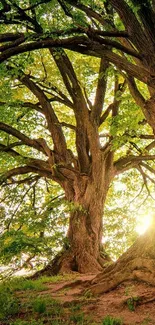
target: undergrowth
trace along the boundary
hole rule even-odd
[[[109,316],[99,322],[93,322],[91,315],[85,315],[83,310],[83,306],[88,303],[90,297],[82,300],[69,303],[63,305],[60,301],[54,299],[49,295],[43,293],[44,290],[47,290],[50,283],[54,283],[66,280],[73,280],[77,277],[68,275],[67,276],[43,277],[36,280],[32,279],[18,278],[13,278],[7,281],[0,282],[0,324],[7,325],[75,325],[73,324],[82,325],[123,325],[123,323],[117,319],[114,319]]]
[[[102,325],[123,325],[123,323],[121,319],[119,318],[114,318],[108,315],[108,316],[105,317],[103,321]]]

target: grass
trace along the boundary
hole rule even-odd
[[[138,303],[139,299],[139,297],[135,296],[128,298],[126,302],[129,310],[131,311],[135,311],[137,303]]]
[[[119,320],[110,318],[108,315],[103,321],[97,322],[93,322],[91,315],[85,315],[83,310],[83,306],[88,303],[90,296],[88,293],[87,302],[84,296],[82,300],[69,303],[64,305],[59,301],[51,297],[51,295],[44,294],[43,291],[49,288],[50,283],[57,283],[63,281],[72,280],[73,282],[76,278],[76,276],[66,275],[68,276],[42,277],[36,280],[22,278],[13,278],[9,280],[0,283],[0,325],[3,321],[3,325],[73,325],[75,324],[80,325],[124,325]]]
[[[26,322],[28,321],[24,321],[20,319],[17,319],[16,321],[11,324],[12,325],[44,325],[42,321],[37,321],[39,320],[35,321],[37,320],[33,320]]]
[[[18,314],[19,308],[19,302],[17,297],[15,297],[13,293],[7,288],[3,288],[3,291],[0,291],[0,320],[6,319],[13,315],[14,315]]]
[[[76,278],[74,277],[69,275],[61,276],[63,275],[59,275],[57,276],[49,277],[45,276],[41,277],[40,278],[35,280],[21,277],[13,278],[9,279],[11,280],[1,282],[0,285],[0,291],[7,287],[8,288],[12,291],[24,291],[29,290],[42,291],[47,290],[47,283],[54,283],[67,280],[73,280]]]
[[[123,323],[121,319],[119,318],[114,318],[108,315],[108,316],[105,317],[103,321],[102,325],[123,325]]]

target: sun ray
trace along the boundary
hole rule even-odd
[[[150,214],[146,214],[141,216],[137,223],[136,230],[139,235],[142,235],[149,227],[149,225],[150,227],[153,220],[153,216],[150,212]]]

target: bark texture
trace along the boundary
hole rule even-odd
[[[95,174],[96,172],[95,180],[90,177],[82,176],[77,178],[74,183],[74,192],[73,211],[71,211],[70,216],[69,227],[67,237],[67,245],[45,268],[45,269],[35,275],[36,276],[44,274],[53,275],[60,273],[68,273],[74,271],[82,273],[93,273],[95,274],[101,271],[105,262],[109,261],[109,259],[103,251],[102,246],[102,217],[105,200],[110,182],[113,175],[113,170],[109,159],[109,153],[106,159],[102,162],[102,154],[100,158],[101,159],[100,164],[97,164]],[[68,190],[68,185],[65,184]],[[108,168],[106,167],[108,162]],[[66,189],[66,195],[68,192]]]
[[[130,280],[142,281],[147,283],[155,287],[155,222],[148,230],[145,234],[139,237],[136,241],[118,260],[118,261],[107,267],[103,272],[99,274],[92,280],[91,285],[89,289],[95,294],[101,294],[109,291],[116,288],[119,285],[125,281]]]

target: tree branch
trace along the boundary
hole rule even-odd
[[[50,102],[55,101],[57,101],[64,104],[69,107],[73,109],[74,108],[73,104],[65,94],[57,87],[52,85],[48,86],[41,83],[38,83],[39,87],[40,85],[44,91],[45,92],[46,92],[51,95],[52,95],[52,99],[51,97]],[[57,97],[54,93],[58,94],[58,95]]]
[[[46,156],[46,154],[44,150],[40,145],[37,140],[33,139],[31,139],[16,129],[11,126],[4,123],[0,122],[0,130],[12,135],[18,139],[21,140],[23,144],[27,145],[36,149],[37,150],[43,152]]]
[[[28,166],[25,166],[21,167],[17,167],[10,170],[0,176],[0,184],[2,184],[6,182],[6,180],[12,178],[14,176],[21,175],[29,173],[35,173],[37,172],[35,168]]]
[[[91,111],[91,118],[96,121],[97,125],[99,125],[100,121],[100,117],[102,112],[104,101],[106,90],[107,83],[106,72],[109,66],[109,63],[105,60],[102,58],[100,62],[100,66],[99,70],[98,81],[96,91],[95,99],[93,107]]]
[[[142,166],[149,171],[155,175],[155,171],[152,167],[147,164],[143,162],[141,162],[141,166]]]
[[[24,33],[3,33],[5,34],[0,34],[0,43],[12,41],[14,41],[24,36]]]
[[[51,2],[51,0],[44,0],[40,1],[36,2],[38,3],[33,4],[28,7],[22,10],[24,11],[28,11],[34,9],[40,5],[41,4],[45,4]]]
[[[137,166],[140,163],[146,160],[146,161],[150,160],[154,160],[155,159],[155,155],[142,155],[136,156],[130,155],[130,156],[122,158],[121,158],[114,163],[114,165],[116,169],[116,174],[118,174],[130,169]]]
[[[14,148],[13,147],[22,145],[22,142],[18,142],[14,143],[8,146],[6,146],[2,144],[0,144],[0,151],[9,153],[10,154],[13,156],[21,156],[19,153],[12,149],[10,148]]]
[[[73,125],[65,122],[61,122],[60,124],[64,127],[70,128],[71,129],[75,131],[76,131],[76,126]]]
[[[132,0],[133,5],[138,7],[137,13],[144,27],[145,35],[146,35],[148,39],[152,40],[154,38],[155,30],[155,22],[154,24],[155,19],[155,15],[154,11],[153,11],[151,6],[151,2],[147,0],[144,1],[146,2],[141,2],[141,0]]]
[[[109,1],[115,10],[116,10],[120,17],[127,31],[130,36],[131,41],[134,43],[139,52],[144,51],[144,54],[146,51],[147,46],[148,48],[148,39],[145,34],[139,22],[136,17],[136,16],[132,11],[128,4],[123,0],[109,0]]]
[[[138,164],[137,169],[140,173],[142,176],[144,182],[144,186],[145,186],[149,196],[151,196],[150,193],[150,191],[148,187],[147,180],[147,174],[145,173],[140,165],[139,166]]]
[[[138,165],[137,169],[140,173],[142,176],[144,182],[144,186],[145,186],[148,193],[148,197],[149,196],[154,199],[151,194],[148,186],[147,179],[148,179],[153,183],[155,184],[155,181],[148,175],[144,172],[141,166],[142,165]]]
[[[9,49],[0,54],[0,63],[17,54],[23,53],[28,51],[32,51],[36,49],[45,48],[50,48],[56,47],[54,48],[60,47],[72,50],[80,53],[89,55],[97,57],[105,57],[109,61],[117,66],[120,70],[124,70],[130,75],[146,83],[147,83],[149,78],[150,74],[149,70],[135,65],[130,62],[126,59],[117,54],[112,52],[103,45],[98,43],[99,42],[89,40],[86,36],[78,36],[62,39],[57,39],[49,38],[32,42],[29,42]],[[152,86],[153,88],[153,83]]]
[[[113,106],[116,104],[112,103],[107,107],[107,108],[103,114],[102,115],[100,119],[100,125],[105,121],[109,114],[113,109]]]
[[[76,123],[76,145],[78,154],[79,164],[82,172],[87,172],[89,168],[89,155],[88,153],[89,149],[88,145],[88,141],[87,122],[89,118],[89,114],[87,104],[81,88],[75,72],[72,64],[68,56],[63,49],[61,52],[58,52],[54,49],[50,49],[50,52],[54,59],[62,77],[66,88],[73,101],[73,107],[75,115]]]
[[[9,101],[9,103],[5,102],[0,102],[0,106],[4,106],[6,105],[20,107],[27,108],[31,108],[39,112],[44,113],[39,105],[39,103],[33,104],[35,103],[27,102],[23,102],[17,103],[19,102],[13,102],[12,100],[11,104]]]
[[[136,51],[130,48],[125,47],[127,46],[122,45],[116,41],[115,41],[101,37],[101,36],[94,35],[93,37],[95,41],[100,42],[98,43],[103,44],[109,46],[109,47],[117,49],[124,53],[131,55],[131,56],[139,59],[140,60],[142,59],[141,54]],[[91,38],[88,33],[88,35],[90,38],[91,40]]]
[[[57,117],[49,100],[39,86],[35,84],[28,75],[23,74],[21,78],[20,76],[19,79],[38,99],[46,118],[48,124],[48,128],[51,134],[54,143],[55,149],[59,154],[60,156],[60,160],[65,161],[66,159],[67,147],[65,139],[61,126]]]

